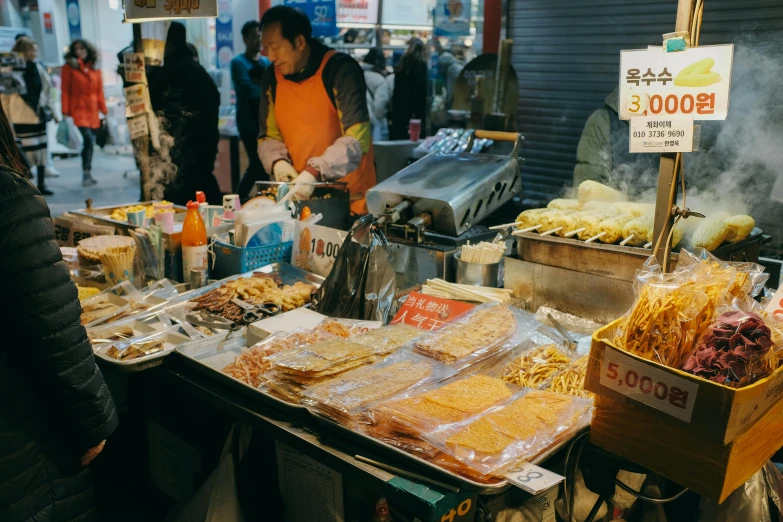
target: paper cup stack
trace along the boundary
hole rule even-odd
[[[105,277],[111,284],[116,285],[123,281],[132,280],[134,271],[134,261],[136,248],[135,244],[126,246],[118,246],[108,248],[100,252],[100,259],[103,266]]]

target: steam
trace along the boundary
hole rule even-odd
[[[157,117],[159,122],[160,148],[152,153],[149,156],[150,174],[144,185],[144,190],[145,194],[149,194],[152,200],[163,200],[165,188],[175,181],[178,168],[171,159],[171,150],[175,142],[174,138],[168,133],[169,126],[167,121],[160,112]]]

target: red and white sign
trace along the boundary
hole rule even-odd
[[[436,330],[460,317],[467,312],[474,308],[474,304],[428,296],[415,292],[410,294],[398,311],[391,324],[403,323],[411,325],[424,330]]]
[[[607,349],[603,357],[600,379],[600,384],[632,399],[686,422],[690,422],[698,391],[698,384],[648,365],[622,354],[615,350]]]
[[[49,34],[53,33],[53,27],[52,14],[49,12],[44,12],[43,14],[44,26],[45,32]]]
[[[661,47],[652,47],[642,50],[621,51],[618,107],[620,118],[626,120],[638,116],[657,116],[690,115],[695,120],[724,120],[727,116],[733,55],[733,44],[695,47],[681,52],[664,52]]]
[[[135,84],[124,89],[126,109],[126,118],[131,118],[149,112],[151,105],[149,102],[149,96],[145,84]]]
[[[125,77],[126,81],[130,83],[146,83],[146,79],[144,53],[125,53],[123,56]]]
[[[378,0],[337,0],[337,22],[345,24],[357,23],[370,24],[376,24],[378,21]]]

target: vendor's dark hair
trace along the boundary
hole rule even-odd
[[[83,46],[87,52],[87,56],[84,64],[97,64],[98,56],[97,50],[94,45],[86,40],[82,39],[76,39],[70,44],[68,53],[66,55],[66,60],[71,58],[76,59],[75,48],[78,43]]]
[[[247,22],[242,26],[241,33],[243,38],[247,38],[250,34],[252,32],[258,29],[261,23],[255,20],[251,20]]]
[[[426,47],[423,41],[417,38],[412,38],[409,42],[408,47],[399,62],[395,68],[395,73],[406,72],[414,70],[415,64],[417,62],[422,62],[426,64]]]
[[[298,36],[302,35],[309,44],[312,38],[312,27],[309,19],[302,11],[288,6],[278,5],[267,10],[262,17],[260,23],[261,30],[268,26],[276,23],[280,24],[282,36],[293,44]]]
[[[21,157],[19,148],[16,143],[14,135],[2,104],[0,104],[0,166],[5,165],[28,177],[29,173],[24,161]]]

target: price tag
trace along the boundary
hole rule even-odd
[[[766,313],[776,316],[779,320],[783,320],[783,284],[781,284],[768,305],[766,309]]]
[[[126,118],[130,118],[149,112],[150,105],[146,85],[142,84],[135,84],[124,89],[126,109]]]
[[[429,296],[416,292],[409,295],[390,324],[405,323],[424,330],[435,330],[456,319],[473,308],[472,304]]]
[[[130,139],[135,139],[149,135],[148,119],[146,114],[141,114],[141,115],[127,120],[129,132]]]
[[[292,253],[292,264],[298,268],[326,277],[331,271],[340,249],[348,232],[319,225],[310,225],[297,221],[294,236],[294,245]]]
[[[144,53],[125,53],[123,56],[124,63],[123,61],[126,82],[130,83],[147,83],[145,68]]]
[[[518,487],[534,495],[544,492],[565,479],[564,477],[560,475],[530,463],[524,463],[521,467],[504,475],[504,477]]]
[[[691,152],[693,147],[693,118],[685,116],[666,117],[646,116],[630,118],[630,153]]]
[[[698,384],[655,368],[620,353],[613,349],[607,348],[603,358],[600,379],[600,384],[635,400],[686,422],[690,422],[698,390]]]

